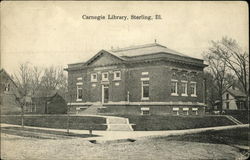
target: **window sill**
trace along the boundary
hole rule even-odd
[[[145,97],[146,98],[141,98],[141,100],[149,100],[149,98]]]
[[[120,81],[122,79],[113,79],[113,81]]]
[[[187,97],[189,95],[185,94],[181,94],[181,96]]]
[[[102,82],[106,82],[110,80],[107,79],[103,79]]]
[[[97,80],[91,80],[91,82],[97,82]]]
[[[176,93],[171,93],[171,96],[178,96],[178,94]]]
[[[76,99],[77,102],[82,101],[82,99]]]
[[[197,95],[191,95],[191,97],[197,97]]]

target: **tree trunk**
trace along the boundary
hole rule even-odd
[[[24,106],[22,104],[21,109],[21,127],[24,128]]]

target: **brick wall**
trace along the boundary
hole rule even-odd
[[[190,73],[190,70],[186,67],[184,73],[181,69],[177,70],[174,69],[170,66],[163,64],[155,63],[157,64],[145,64],[135,65],[127,69],[123,66],[112,69],[96,71],[92,68],[83,70],[69,72],[69,91],[73,96],[73,102],[76,101],[76,82],[82,82],[83,94],[82,102],[101,102],[102,92],[101,76],[102,72],[108,72],[109,76],[109,101],[116,102],[123,101],[127,101],[127,94],[129,90],[130,102],[152,101],[150,102],[167,102],[171,101],[176,102],[176,101],[189,102],[203,102],[203,72],[199,71],[199,70],[194,73]],[[141,78],[146,78],[144,77],[149,77],[149,100],[142,100],[141,94],[142,94],[141,82]],[[178,80],[178,96],[171,96],[171,79],[175,79]],[[181,80],[188,80],[188,96],[181,96]],[[192,81],[197,82],[196,88],[197,97],[191,97],[190,88],[190,82]],[[113,72],[118,70],[121,71],[121,80],[115,81],[113,76]],[[98,82],[91,82],[91,73],[97,73]],[[142,75],[142,72],[148,72],[148,75]],[[82,76],[82,80],[78,80],[76,79]]]
[[[164,65],[160,64],[157,64],[153,65],[151,63],[149,67],[149,65],[139,66],[135,66],[132,68],[130,68],[127,74],[127,84],[130,84],[126,87],[130,94],[130,101],[133,102],[137,102],[144,101],[145,100],[141,100],[141,91],[142,93],[141,84],[141,78],[149,77],[149,100],[146,100],[147,101],[160,102],[167,102],[171,101],[176,102],[176,101],[191,102],[203,102],[203,90],[204,92],[203,83],[203,72],[197,71],[196,74],[192,74],[189,72],[183,72],[180,70],[176,71],[171,68],[171,66]],[[171,96],[171,79],[174,79],[178,80],[178,96]],[[188,81],[188,90],[187,88],[188,95],[187,97],[181,96],[181,80],[186,80]],[[192,81],[197,82],[196,86],[197,88],[196,89],[197,97],[191,97],[190,88],[190,82]],[[148,72],[148,75],[142,75],[142,72]],[[186,74],[186,78],[184,79],[182,75]],[[172,76],[174,72],[176,72],[176,76]],[[186,67],[185,70],[190,71]]]

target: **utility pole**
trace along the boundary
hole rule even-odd
[[[70,113],[71,100],[70,101],[70,102],[67,108],[67,133],[69,136],[69,126],[70,128],[69,124],[70,118],[69,111]]]
[[[21,127],[24,128],[24,106],[22,102],[21,103]]]

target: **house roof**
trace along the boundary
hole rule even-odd
[[[14,81],[8,73],[2,68],[1,70],[0,68],[0,74],[4,74],[7,75],[8,78],[12,81],[14,85],[18,88],[18,87]]]
[[[168,48],[165,46],[161,45],[157,43],[154,43],[150,44],[140,45],[129,47],[116,49],[108,50],[102,50],[100,51],[94,56],[86,62],[70,64],[67,66],[70,68],[77,68],[81,67],[86,66],[96,59],[97,58],[104,53],[110,54],[115,57],[119,59],[124,63],[141,61],[145,60],[160,59],[164,58],[162,59],[175,60],[173,61],[179,60],[183,62],[191,63],[192,64],[196,64],[203,67],[208,66],[204,64],[203,65],[203,60],[201,59],[194,58],[176,51]]]
[[[123,61],[124,59],[121,57],[113,54],[108,51],[104,50],[99,51],[95,56],[94,56],[85,63],[85,64],[89,64],[93,61],[104,53],[110,54],[110,55],[115,57],[118,58],[118,59]]]
[[[150,54],[159,53],[164,53],[173,54],[186,57],[190,57],[186,55],[176,51],[168,48],[165,46],[161,45],[157,43],[151,43],[153,44],[148,44],[135,46],[129,47],[114,50],[110,50],[108,51],[120,57],[127,56],[129,57],[134,56],[146,55]]]
[[[227,89],[228,92],[235,97],[246,97],[246,94],[245,94],[239,90],[229,89]]]

